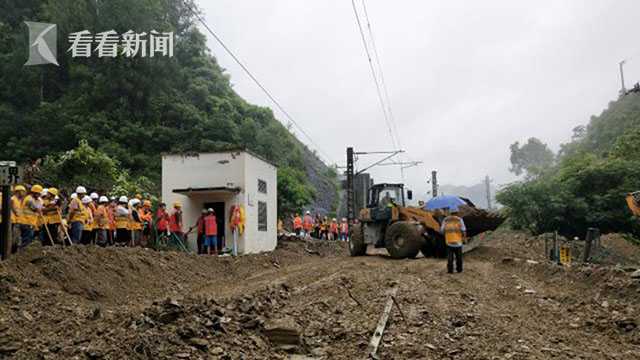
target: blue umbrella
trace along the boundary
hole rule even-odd
[[[452,211],[457,210],[459,205],[466,205],[466,202],[460,198],[456,196],[450,195],[441,195],[443,196],[438,196],[431,199],[426,202],[425,207],[426,210],[432,210],[449,208]]]

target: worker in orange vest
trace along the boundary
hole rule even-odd
[[[152,205],[150,200],[144,200],[143,205],[139,212],[143,227],[142,234],[142,246],[145,247],[149,244],[151,237],[151,230],[153,219],[152,211],[151,207]]]
[[[293,229],[297,236],[300,236],[303,228],[302,218],[300,217],[298,213],[296,213],[294,218],[293,221]]]
[[[182,241],[184,241],[183,225],[182,212],[182,207],[181,203],[176,201],[173,205],[174,208],[169,217],[169,231],[177,235],[178,238]]]
[[[108,241],[109,221],[108,207],[109,199],[105,196],[100,196],[98,200],[98,205],[94,213],[94,230],[96,234],[96,244],[103,247],[107,245]]]
[[[445,213],[447,215],[442,222],[440,232],[444,235],[447,248],[447,269],[448,273],[453,273],[453,267],[454,259],[455,257],[456,269],[457,272],[462,272],[463,268],[462,249],[464,239],[466,235],[466,227],[462,218],[459,218],[457,209],[454,209],[449,216],[449,209],[445,209]]]
[[[348,232],[349,228],[348,225],[347,218],[342,218],[342,220],[340,226],[340,240],[343,241],[347,241],[348,239]]]
[[[335,218],[333,218],[329,226],[329,230],[328,237],[329,240],[337,240],[338,238],[338,226],[337,219]]]
[[[210,207],[207,211],[207,215],[203,218],[204,236],[205,234],[203,246],[207,249],[207,254],[210,255],[218,255],[217,226],[217,221],[214,210]]]
[[[303,219],[304,237],[311,236],[311,233],[313,229],[314,224],[313,219],[310,213],[310,211],[306,211],[306,213]]]
[[[109,204],[106,209],[108,220],[108,235],[107,239],[109,245],[115,245],[116,224],[115,217],[115,213],[118,203],[116,197],[111,197]]]

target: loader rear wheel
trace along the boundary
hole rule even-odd
[[[361,256],[365,255],[367,246],[364,240],[364,235],[360,224],[353,224],[350,229],[349,246],[350,256]]]
[[[390,225],[387,229],[385,239],[385,246],[390,256],[395,259],[414,258],[420,250],[421,241],[421,237],[414,224],[408,222],[400,221]]]

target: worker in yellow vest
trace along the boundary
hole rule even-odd
[[[120,196],[118,200],[118,204],[115,210],[114,219],[115,217],[116,233],[116,244],[118,245],[125,246],[129,243],[131,238],[130,234],[129,225],[129,219],[128,198],[125,196]]]
[[[142,219],[141,219],[139,210],[141,202],[137,197],[130,201],[129,227],[131,231],[132,240],[131,242],[133,246],[140,246],[143,227]]]
[[[86,195],[86,189],[82,186],[78,186],[75,193],[71,195],[71,200],[69,206],[68,218],[68,222],[70,225],[70,236],[72,244],[78,244],[81,242],[84,226],[86,219],[86,212],[85,207],[82,202],[82,198]]]
[[[447,252],[447,269],[448,273],[453,273],[454,258],[455,258],[456,270],[458,272],[462,272],[463,268],[462,249],[464,240],[466,236],[466,227],[462,218],[459,218],[457,209],[454,209],[449,216],[449,209],[445,209],[445,213],[447,215],[442,222],[440,232],[444,234]]]
[[[11,218],[13,235],[14,243],[12,247],[14,252],[22,236],[22,230],[24,226],[22,218],[22,202],[26,194],[26,188],[22,185],[16,185],[13,190],[13,194],[10,200],[11,210],[12,217]]]
[[[42,192],[47,194],[42,196],[43,200],[43,208],[42,208],[44,223],[40,232],[40,239],[43,246],[51,245],[51,242],[48,237],[51,236],[51,240],[55,243],[59,243],[59,226],[62,220],[60,209],[60,203],[58,195],[58,189],[51,187]]]
[[[81,244],[88,245],[94,243],[95,239],[93,236],[94,220],[93,222],[92,200],[90,196],[84,195],[81,200],[83,206],[84,218],[84,224],[81,239]]]
[[[43,187],[39,185],[32,185],[29,195],[25,196],[21,204],[22,215],[18,222],[21,226],[21,242],[19,248],[25,248],[33,241],[36,227],[38,223],[38,219],[42,216],[42,200],[40,196],[43,190]]]

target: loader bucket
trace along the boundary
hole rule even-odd
[[[466,205],[463,205],[458,208],[459,216],[463,218],[467,231],[467,236],[471,237],[487,231],[492,231],[496,229],[506,220],[505,217],[494,211],[489,211]]]

